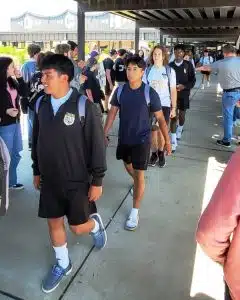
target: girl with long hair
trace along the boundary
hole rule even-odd
[[[27,87],[20,73],[14,66],[13,60],[8,57],[0,57],[0,125],[0,136],[4,141],[8,149],[11,159],[10,167],[9,172],[9,187],[15,189],[23,189],[24,187],[17,179],[17,167],[19,163],[21,158],[20,153],[23,149],[22,141],[22,137],[20,123],[20,107],[19,102],[20,96],[26,97],[27,92]]]
[[[165,119],[166,123],[169,124],[170,118],[174,118],[176,115],[176,102],[177,98],[176,83],[176,75],[174,70],[168,66],[168,58],[167,49],[160,45],[156,45],[153,49],[150,55],[150,60],[151,66],[146,69],[143,81],[148,84],[156,90],[159,95],[161,101],[162,109]],[[165,154],[164,156],[165,141],[163,136],[156,122],[154,122],[152,129],[152,153],[149,164],[152,166],[156,166],[157,161],[160,168],[165,167]]]

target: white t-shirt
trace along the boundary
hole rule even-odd
[[[155,89],[159,96],[161,101],[162,106],[169,107],[171,107],[171,100],[169,88],[168,78],[165,66],[159,68],[153,65],[148,75],[148,78],[146,78],[146,70],[142,80],[153,88]],[[176,86],[176,75],[175,70],[171,68],[170,81],[170,88],[175,88]]]

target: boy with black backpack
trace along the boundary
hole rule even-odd
[[[104,138],[100,115],[95,105],[84,96],[80,95],[76,89],[70,87],[70,83],[74,76],[74,67],[71,61],[65,56],[56,54],[45,58],[42,64],[42,81],[46,95],[37,100],[34,121],[32,155],[33,163],[34,185],[36,189],[40,189],[39,217],[48,219],[49,234],[56,256],[56,262],[42,283],[42,289],[45,293],[49,293],[56,289],[65,276],[71,272],[72,264],[69,258],[68,252],[64,217],[67,217],[70,229],[76,234],[91,234],[95,247],[101,250],[106,244],[107,238],[105,229],[100,215],[96,213],[95,201],[99,199],[102,194],[102,183],[106,168],[106,158]]]
[[[161,102],[157,92],[148,85],[142,82],[142,79],[146,65],[145,61],[137,55],[127,59],[126,63],[128,83],[119,86],[114,93],[111,103],[112,105],[107,118],[104,130],[106,141],[107,141],[109,131],[112,126],[118,112],[120,117],[119,138],[116,156],[118,160],[123,160],[127,172],[132,178],[134,182],[133,195],[133,207],[127,220],[124,229],[132,231],[138,227],[139,217],[139,209],[144,193],[145,188],[144,171],[147,170],[150,151],[150,146],[152,115],[154,115],[164,136],[166,143],[167,154],[171,154],[171,146],[168,133],[168,128],[165,121],[161,105]]]
[[[176,75],[177,89],[177,113],[176,117],[171,119],[171,130],[172,144],[177,145],[177,140],[181,139],[183,128],[185,121],[186,110],[189,109],[190,103],[190,91],[195,86],[196,80],[195,71],[191,62],[184,60],[185,50],[184,45],[179,44],[174,47],[175,60],[168,65],[175,70]],[[177,128],[177,122],[179,123]]]

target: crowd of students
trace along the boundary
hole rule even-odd
[[[76,43],[69,40],[68,44],[59,44],[54,52],[42,53],[38,45],[29,45],[30,60],[23,65],[21,72],[15,69],[11,59],[0,56],[0,93],[2,97],[2,103],[0,111],[0,135],[7,145],[11,158],[10,177],[9,188],[22,189],[23,185],[17,180],[17,169],[22,148],[22,141],[20,127],[20,96],[23,113],[28,113],[29,125],[29,146],[32,154],[34,182],[35,189],[40,190],[39,217],[47,219],[51,241],[56,255],[56,262],[42,282],[42,291],[49,293],[56,289],[64,277],[72,271],[72,264],[68,254],[66,231],[63,217],[67,217],[70,229],[76,234],[90,233],[96,248],[101,249],[106,245],[107,235],[101,217],[97,212],[95,202],[102,196],[102,184],[106,169],[106,146],[109,141],[109,132],[117,115],[120,119],[116,158],[122,161],[133,183],[132,195],[133,199],[132,207],[125,224],[125,229],[132,231],[138,228],[139,220],[139,211],[144,194],[145,186],[144,172],[150,166],[164,167],[166,163],[165,156],[177,150],[178,141],[182,136],[186,113],[190,106],[190,93],[196,81],[194,64],[190,53],[186,53],[184,45],[175,45],[174,50],[174,59],[170,63],[166,47],[158,45],[153,48],[149,56],[144,58],[144,53],[132,54],[123,49],[110,51],[109,56],[99,63],[99,54],[96,50],[92,51],[86,62],[74,60],[78,51]],[[102,116],[105,112],[107,117],[104,127]],[[204,57],[201,64],[205,63]]]

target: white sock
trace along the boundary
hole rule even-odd
[[[171,136],[171,143],[173,144],[177,144],[177,140],[176,133],[172,133]]]
[[[92,217],[93,222],[94,220],[95,226],[91,232],[94,233],[98,232],[100,228],[100,226],[98,222],[93,218]]]
[[[54,250],[56,255],[56,259],[58,260],[58,264],[64,269],[66,269],[69,265],[69,256],[68,251],[67,244],[64,245],[59,247],[53,247]]]
[[[177,127],[178,132],[182,133],[183,129],[184,126],[178,126],[178,129]]]
[[[135,218],[137,218],[139,210],[140,209],[132,208],[130,215],[130,217]]]

